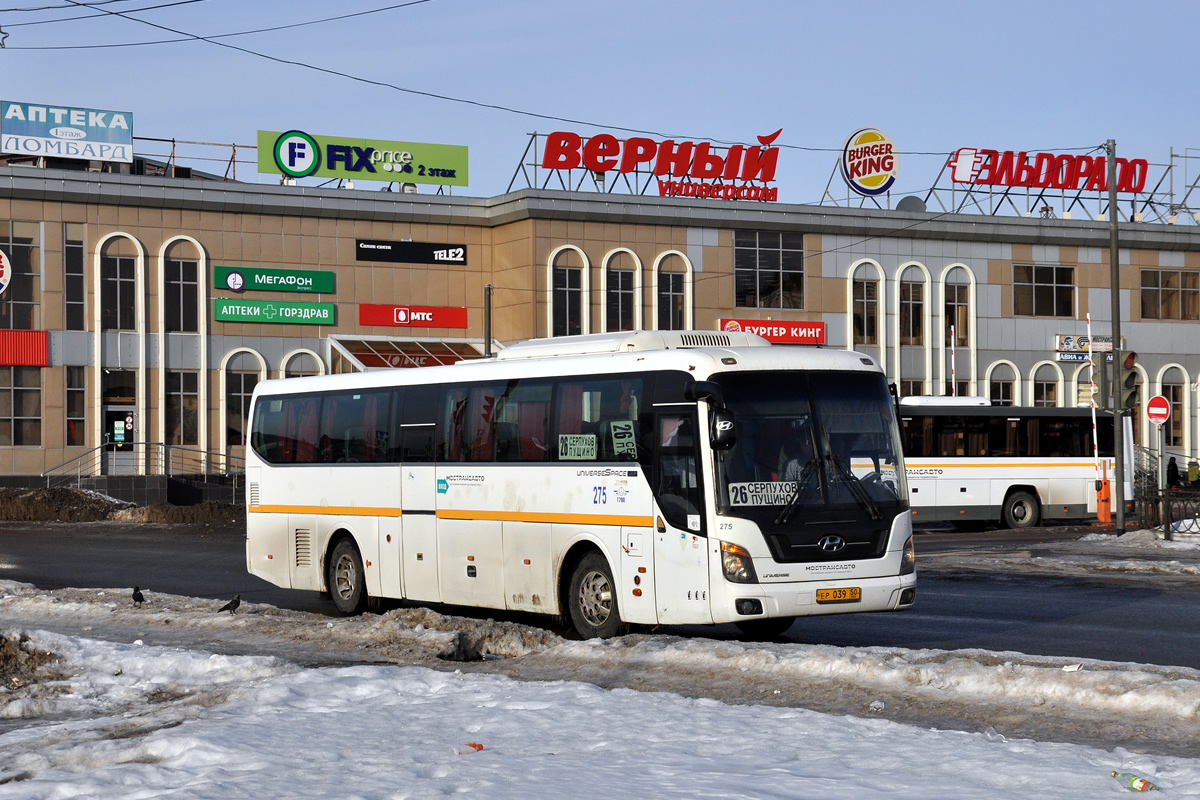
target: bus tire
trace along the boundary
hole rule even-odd
[[[1006,499],[1003,508],[1003,520],[1005,527],[1012,529],[1023,529],[1037,526],[1040,520],[1040,509],[1037,499],[1028,492],[1019,491],[1011,493]]]
[[[796,617],[786,617],[760,618],[739,621],[735,623],[744,636],[751,641],[760,641],[777,639],[789,630],[796,621]]]
[[[584,640],[595,638],[607,639],[624,633],[624,626],[620,620],[615,582],[610,568],[606,560],[600,553],[593,551],[584,556],[575,566],[569,586],[568,607],[570,621],[577,634]]]
[[[361,613],[366,606],[368,600],[365,585],[365,575],[361,556],[353,540],[348,538],[342,538],[335,546],[330,558],[327,578],[329,593],[338,611],[345,615],[355,615]]]

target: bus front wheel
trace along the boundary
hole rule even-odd
[[[1007,528],[1018,529],[1035,527],[1040,519],[1040,509],[1036,498],[1027,492],[1017,491],[1008,496],[1003,507],[1003,522]]]
[[[334,548],[329,562],[328,583],[329,592],[338,611],[347,615],[354,615],[362,612],[366,605],[365,575],[360,554],[352,539],[341,539]]]
[[[599,552],[591,552],[582,558],[573,571],[569,589],[568,606],[570,620],[574,629],[583,639],[610,638],[621,634],[624,630],[619,615],[615,582],[606,560]]]

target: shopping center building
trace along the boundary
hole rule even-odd
[[[525,338],[636,329],[753,330],[786,346],[852,348],[877,359],[902,395],[973,394],[1017,405],[1076,405],[1088,388],[1087,340],[1111,333],[1109,225],[1099,220],[803,205],[722,197],[652,196],[572,189],[522,188],[494,197],[250,183],[50,168],[28,163],[0,166],[0,249],[11,261],[7,287],[0,296],[0,473],[9,483],[57,470],[107,443],[103,471],[145,473],[169,468],[185,449],[234,466],[242,453],[250,395],[259,380],[366,369],[418,367],[475,357]],[[1159,393],[1172,402],[1167,449],[1189,460],[1196,457],[1200,428],[1200,226],[1124,221],[1119,227],[1121,332],[1126,350],[1136,350],[1142,401]],[[1150,444],[1158,429],[1136,414],[1138,443]]]

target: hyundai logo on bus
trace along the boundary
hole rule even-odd
[[[841,550],[845,547],[846,543],[842,537],[835,535],[828,535],[821,538],[818,542],[818,547],[823,551],[829,553],[837,552]]]

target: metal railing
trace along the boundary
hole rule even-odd
[[[113,443],[107,440],[103,444],[41,473],[47,488],[75,485],[79,487],[84,479],[98,476],[119,474],[179,476],[194,476],[205,481],[218,478],[232,480],[235,492],[239,480],[245,471],[245,461],[242,457],[213,451],[203,450],[197,447],[157,442],[122,443],[119,449],[113,449]]]
[[[1171,540],[1176,529],[1200,534],[1199,523],[1191,522],[1200,518],[1200,488],[1177,488],[1170,490],[1157,490],[1140,493],[1137,497],[1134,514],[1139,527],[1154,529],[1163,527],[1166,540]],[[1176,523],[1184,523],[1181,528]]]

